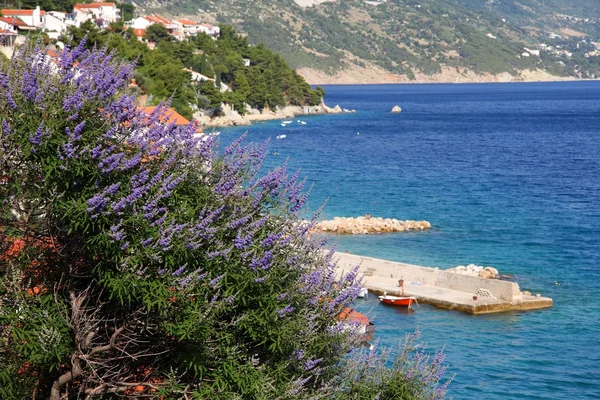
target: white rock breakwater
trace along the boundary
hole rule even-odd
[[[495,279],[499,278],[499,273],[496,268],[490,267],[477,266],[473,264],[469,264],[468,266],[459,266],[445,270],[447,271],[465,275],[483,277],[481,278]]]
[[[411,230],[423,230],[431,228],[431,224],[426,221],[416,221],[408,220],[404,221],[390,218],[372,217],[361,216],[356,218],[336,217],[332,220],[321,221],[314,226],[313,231],[320,232],[327,232],[343,234],[365,234],[380,233],[399,232]]]

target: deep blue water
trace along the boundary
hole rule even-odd
[[[326,86],[326,104],[357,110],[356,114],[303,117],[283,128],[279,121],[223,130],[220,139],[223,146],[249,129],[249,140],[262,141],[271,137],[270,154],[266,168],[287,161],[291,169],[300,168],[314,185],[310,205],[315,209],[327,199],[325,217],[365,215],[431,221],[433,229],[426,232],[336,238],[342,251],[443,268],[472,263],[493,266],[505,274],[513,274],[522,289],[554,298],[554,308],[540,311],[482,316],[473,316],[422,306],[410,315],[378,304],[374,297],[358,306],[367,311],[377,325],[376,335],[388,346],[396,346],[399,340],[418,326],[429,349],[445,347],[450,374],[456,374],[449,393],[456,399],[600,399],[600,101],[600,82],[572,82],[568,83],[425,85]],[[396,103],[404,110],[398,115],[389,112]],[[279,134],[287,135],[286,139],[274,139]],[[294,122],[302,118],[306,126]]]

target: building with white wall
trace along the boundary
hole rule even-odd
[[[41,29],[44,27],[46,12],[38,6],[33,10],[27,10],[5,9],[0,10],[3,17],[8,18],[17,18],[25,23],[30,26]]]
[[[103,2],[99,3],[81,4],[75,4],[73,12],[77,27],[88,20],[93,20],[103,26],[107,26],[111,23],[118,21],[121,17],[120,12],[115,3]]]

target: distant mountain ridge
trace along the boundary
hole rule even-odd
[[[600,2],[593,0],[342,0],[323,2],[312,0],[180,0],[170,1],[156,0],[151,3],[144,2],[144,11],[208,19],[221,23],[233,24],[239,31],[247,32],[250,43],[262,43],[278,53],[312,83],[336,82],[336,77],[357,83],[373,81],[431,80],[448,81],[543,79],[566,78],[594,79],[600,75]]]

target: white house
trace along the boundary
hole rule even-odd
[[[89,20],[100,21],[105,25],[115,22],[121,18],[120,12],[115,3],[102,2],[102,3],[79,4],[75,4],[73,12],[77,26]]]
[[[36,28],[28,25],[20,19],[13,17],[0,17],[0,30],[6,33],[11,32],[18,33],[18,30],[35,30]]]
[[[210,36],[214,38],[218,38],[220,34],[220,28],[216,26],[213,26],[205,24],[200,24],[199,27],[199,32],[203,32]]]
[[[150,15],[146,16],[139,17],[131,21],[128,21],[127,25],[132,27],[135,30],[145,30],[151,25],[155,24],[159,24],[164,26],[171,32],[179,30],[177,24],[173,23],[168,19],[159,15]]]
[[[0,17],[0,32],[2,32],[6,34],[11,33],[17,33],[17,29],[14,22],[11,18]]]
[[[179,19],[172,22],[178,26],[178,31],[183,33],[188,36],[193,36],[197,35],[200,31],[200,24],[190,20],[184,19]]]
[[[56,40],[59,36],[67,31],[68,26],[74,26],[76,23],[73,14],[69,14],[61,12],[51,11],[46,13],[45,20],[44,31],[46,31],[49,37]]]
[[[146,28],[154,23],[145,17],[139,17],[127,22],[127,25],[134,29],[135,30],[145,30]]]
[[[24,25],[26,24],[22,21],[14,18],[10,18],[0,17],[0,46],[13,46],[16,38],[18,34],[17,29],[17,23],[14,21],[20,21],[18,22]]]
[[[4,9],[0,10],[3,17],[10,18],[18,18],[26,24],[33,27],[38,28],[43,28],[45,19],[45,11],[41,10],[39,6],[32,10],[26,10]]]

